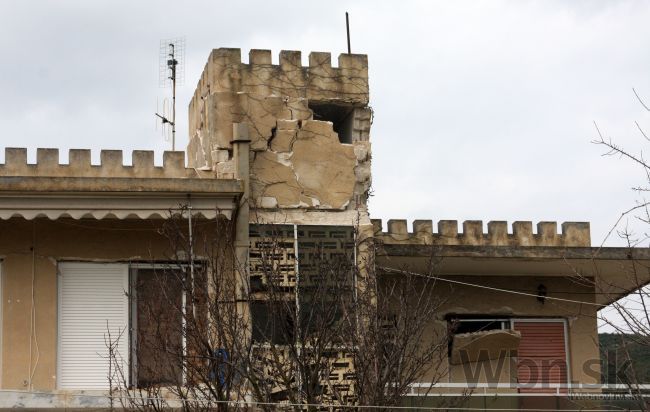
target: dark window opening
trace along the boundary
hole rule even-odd
[[[186,353],[191,354],[198,352],[197,341],[206,329],[207,319],[207,275],[201,266],[195,265],[193,275],[193,285],[189,287],[190,272],[188,267],[131,268],[131,337],[132,341],[131,366],[132,382],[137,387],[146,387],[154,385],[176,385],[181,383],[183,379],[182,363]],[[184,348],[183,341],[183,294],[187,295],[185,310],[192,326],[187,328],[187,340]]]
[[[472,333],[484,331],[510,329],[510,320],[490,319],[473,319],[469,320],[455,319],[451,321],[451,329],[454,334]]]
[[[182,373],[178,359],[183,354],[181,324],[182,281],[179,275],[152,269],[138,269],[135,278],[135,301],[133,302],[135,314],[135,360],[135,380],[136,386],[141,387],[158,384],[176,384],[182,381]]]
[[[275,302],[253,301],[250,306],[253,321],[252,334],[253,341],[259,343],[288,344],[293,341],[294,337],[295,323],[295,314],[293,310],[291,302]]]
[[[452,356],[452,346],[454,335],[460,334],[481,332],[495,330],[504,330],[511,329],[511,323],[509,319],[482,318],[480,317],[465,318],[453,316],[455,317],[447,317],[449,334],[448,341],[448,355]]]
[[[312,111],[314,120],[328,121],[333,123],[333,129],[338,135],[340,143],[352,144],[353,121],[354,115],[354,107],[329,103],[309,103],[309,107]]]

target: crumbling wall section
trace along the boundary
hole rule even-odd
[[[212,51],[189,106],[190,141],[188,147],[189,165],[200,170],[210,170],[219,178],[233,178],[234,164],[232,158],[233,123],[247,124],[250,142],[251,206],[258,210],[306,209],[317,210],[365,210],[368,192],[371,184],[369,135],[373,112],[369,107],[367,56],[363,55],[343,54],[339,56],[338,67],[332,67],[330,53],[310,52],[308,66],[302,67],[301,53],[296,51],[280,51],[278,65],[273,64],[270,50],[250,50],[248,64],[242,63],[240,49],[221,48]],[[338,133],[333,122],[326,119],[316,120],[310,104],[332,105],[345,114],[344,125],[337,125]],[[339,134],[346,133],[345,140]]]
[[[251,195],[259,208],[298,208],[343,209],[350,207],[356,207],[365,202],[365,196],[370,184],[370,171],[369,142],[362,142],[352,145],[340,144],[330,122],[312,121],[308,120],[303,122],[293,121],[278,121],[277,133],[268,151],[252,152],[251,187]]]

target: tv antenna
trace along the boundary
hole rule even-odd
[[[171,39],[165,39],[160,41],[159,70],[159,87],[172,87],[172,92],[171,115],[168,111],[168,105],[163,102],[163,113],[155,113],[162,123],[163,129],[163,136],[168,129],[166,126],[171,127],[172,146],[172,150],[175,151],[176,113],[176,87],[184,84],[185,37]]]

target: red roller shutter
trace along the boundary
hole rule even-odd
[[[555,392],[557,388],[549,388],[547,384],[556,384],[567,383],[567,358],[565,342],[565,324],[561,321],[545,321],[541,322],[529,321],[514,321],[514,329],[520,332],[522,336],[518,350],[517,366],[518,370],[518,383],[531,386],[530,388],[521,388],[519,392]]]

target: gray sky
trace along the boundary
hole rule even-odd
[[[638,153],[646,143],[636,129],[635,120],[650,130],[650,114],[644,111],[631,92],[633,86],[650,100],[650,24],[650,1],[484,1],[446,2],[418,1],[279,2],[187,1],[0,1],[0,146],[27,147],[33,162],[36,147],[58,147],[67,161],[67,148],[91,148],[96,162],[101,148],[130,150],[156,149],[158,162],[168,144],[155,129],[156,100],[170,95],[168,89],[158,88],[159,39],[186,36],[186,83],[179,91],[179,147],[187,144],[187,104],[212,47],[240,47],[244,57],[250,48],[272,48],[276,62],[279,49],[302,49],[305,64],[309,51],[331,51],[334,57],[345,50],[344,11],[351,13],[353,52],[369,54],[372,105],[376,113],[372,130],[374,185],[371,213],[375,218],[446,219],[592,221],[592,242],[598,245],[622,211],[634,205],[637,197],[629,188],[644,183],[643,170],[618,158],[602,158],[603,149],[590,143],[596,136],[594,120],[607,135]],[[634,224],[638,233],[644,230],[643,225]]]

